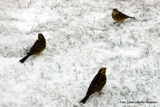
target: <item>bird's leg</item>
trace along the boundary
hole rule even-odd
[[[112,23],[115,24],[119,22],[117,22]]]
[[[123,21],[119,23],[118,26],[120,26],[123,22]]]
[[[118,28],[121,24],[120,22],[118,25]]]

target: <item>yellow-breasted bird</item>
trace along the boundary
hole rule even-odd
[[[19,61],[22,63],[26,60],[26,59],[32,55],[40,54],[45,48],[46,46],[46,41],[43,35],[44,34],[39,33],[38,36],[38,40],[35,41],[37,42],[35,42],[26,56]]]
[[[89,97],[94,93],[96,92],[100,92],[106,83],[107,79],[106,74],[105,76],[106,72],[106,68],[104,67],[102,67],[98,72],[92,81],[89,87],[85,97],[79,102],[82,102],[84,104]]]
[[[119,9],[114,8],[112,12],[112,18],[117,22],[123,22],[124,20],[128,18],[132,18],[135,19],[135,17],[132,17],[125,14],[119,11],[117,10]]]

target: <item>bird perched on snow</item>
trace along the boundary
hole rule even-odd
[[[85,97],[80,101],[80,102],[84,104],[89,97],[94,93],[96,92],[100,92],[106,83],[107,79],[105,73],[106,75],[106,68],[104,67],[102,67],[98,72],[92,81],[89,87]]]
[[[117,10],[119,9],[114,8],[112,12],[112,17],[116,22],[115,23],[119,22],[123,22],[124,20],[128,18],[132,18],[135,19],[135,18],[127,15],[119,11]]]
[[[37,42],[35,42],[26,56],[19,61],[22,63],[26,60],[26,59],[32,55],[40,54],[45,48],[46,46],[46,41],[43,35],[44,34],[39,33],[41,34],[38,34],[38,40],[35,41]]]

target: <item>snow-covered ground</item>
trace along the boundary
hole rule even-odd
[[[160,0],[0,0],[0,81],[0,107],[82,107],[80,106],[89,107],[160,107]],[[101,67],[107,67],[107,75],[108,79],[107,83],[103,89],[101,95],[95,94],[89,98],[85,105],[81,105],[79,102],[85,95],[91,81]],[[30,56],[23,65],[18,61],[23,57],[24,57],[37,38],[38,33],[43,33],[46,39],[47,47],[39,56]],[[119,26],[117,26],[111,16],[112,8],[117,8],[128,15],[136,17],[136,20],[128,19]],[[127,101],[153,101],[157,103],[142,103],[127,104]]]

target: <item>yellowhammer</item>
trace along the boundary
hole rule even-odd
[[[84,104],[86,101],[92,94],[96,92],[100,92],[106,83],[107,79],[105,73],[106,75],[106,68],[104,67],[102,67],[98,72],[97,74],[92,81],[89,87],[85,97],[79,102],[82,102]]]
[[[19,61],[22,63],[26,60],[26,59],[32,55],[39,54],[40,53],[45,49],[46,45],[46,41],[43,35],[44,34],[39,33],[41,34],[38,34],[38,40],[35,41],[37,42],[35,42],[26,56]]]
[[[117,10],[119,9],[114,8],[112,13],[112,17],[116,22],[114,23],[119,22],[123,22],[125,19],[130,18],[136,19],[133,17],[131,17],[119,11]]]

